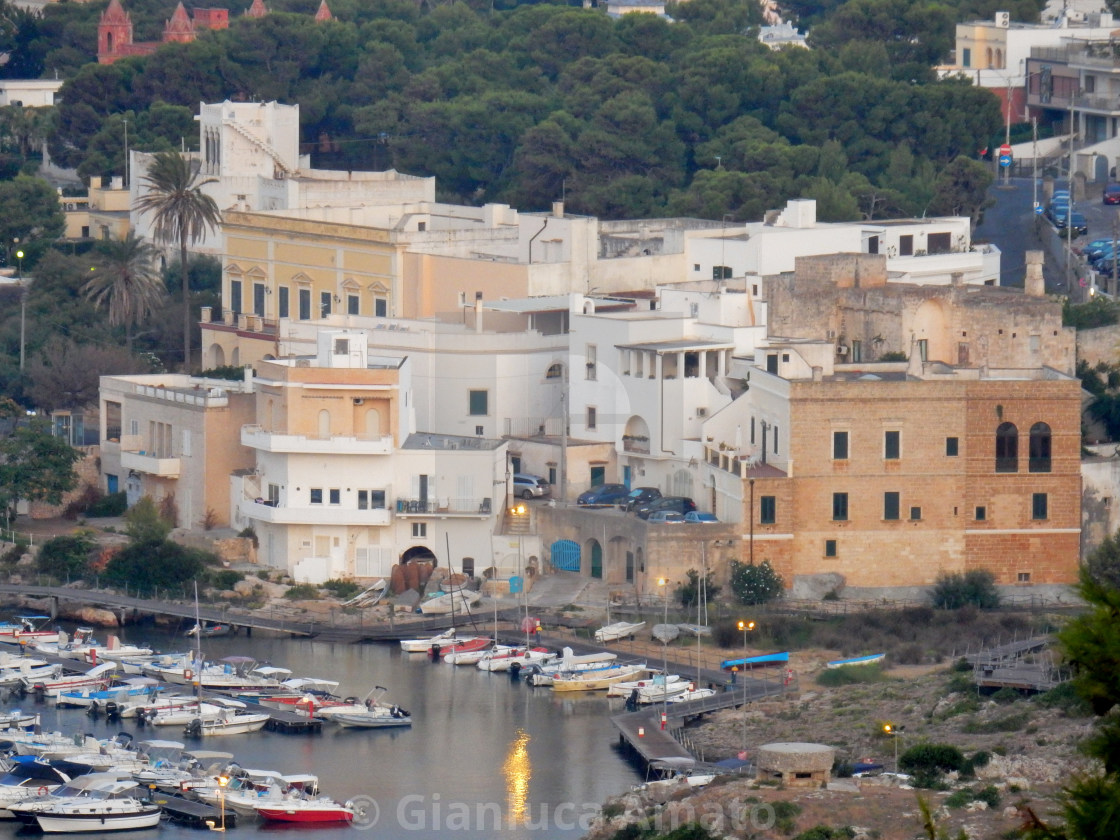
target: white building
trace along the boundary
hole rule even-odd
[[[45,107],[53,106],[55,102],[55,96],[64,83],[64,79],[2,79],[0,83],[0,106]]]

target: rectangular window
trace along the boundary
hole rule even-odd
[[[387,317],[387,300],[383,298],[376,298],[374,302],[374,315],[377,317]]]
[[[592,381],[597,380],[597,346],[589,343],[586,347],[586,379]]]
[[[774,426],[773,429],[773,451],[776,456],[778,454],[779,442],[779,431],[778,427]]]
[[[333,351],[333,355],[349,355],[350,344],[349,339],[339,338],[341,339],[335,339],[333,343],[334,347]]]
[[[922,362],[928,361],[928,339],[919,339],[917,342],[917,346],[920,358]]]
[[[862,341],[858,340],[852,340],[850,347],[850,358],[851,362],[856,363],[862,362]]]
[[[370,490],[370,507],[373,509],[386,509],[386,494],[384,490]]]
[[[769,353],[766,358],[766,371],[771,374],[778,374],[778,357],[776,353]]]
[[[310,503],[314,505],[322,504],[323,500],[323,492],[322,488],[312,488],[310,491]]]
[[[714,280],[719,280],[730,279],[732,276],[732,270],[730,266],[716,265],[713,269],[712,275]]]
[[[952,234],[948,232],[942,233],[930,233],[927,237],[927,250],[929,254],[946,254],[951,252],[951,242]]]
[[[300,288],[298,292],[299,320],[310,320],[311,316],[311,289]]]
[[[1017,581],[1020,583],[1029,583],[1031,579],[1031,572],[1019,572],[1017,575]]]
[[[288,287],[278,287],[278,318],[290,318],[290,291]]]
[[[242,313],[242,285],[241,281],[233,280],[230,283],[230,311],[236,314]]]
[[[332,310],[332,293],[324,291],[320,293],[320,317],[325,318],[331,314]]]
[[[884,520],[898,520],[900,507],[900,493],[892,491],[884,493],[883,506],[883,516]]]
[[[913,235],[901,235],[899,239],[899,256],[909,256],[913,255],[913,243],[914,239]]]
[[[910,509],[910,520],[915,521],[921,520],[921,507],[917,506],[912,506]]]
[[[832,502],[832,519],[835,521],[848,521],[848,493],[833,493]]]
[[[776,524],[776,496],[760,496],[760,524]]]
[[[358,295],[354,294],[347,295],[347,314],[352,315],[360,315],[360,299]]]
[[[357,505],[359,510],[364,510],[369,509],[369,494],[367,490],[357,490]]]
[[[750,425],[750,443],[754,445],[756,441],[756,422],[754,417],[752,415]]]
[[[976,521],[986,521],[986,506],[977,506],[975,509],[975,517]]]
[[[833,431],[833,452],[832,456],[833,460],[847,460],[849,452],[849,435],[847,431]]]
[[[971,59],[971,48],[962,48],[962,67],[969,67]]]
[[[1048,495],[1045,493],[1034,493],[1032,496],[1032,519],[1037,520],[1046,520],[1048,517]]]
[[[329,504],[334,505],[340,505],[341,501],[340,495],[341,491],[337,488],[333,488],[329,490]]]
[[[879,238],[877,235],[873,235],[868,238],[868,248],[867,253],[872,254],[879,254]]]
[[[824,553],[826,557],[837,557],[837,540],[833,539],[829,539],[825,541],[825,546]]]
[[[945,453],[947,457],[957,457],[959,453],[959,437],[947,437],[945,443]]]
[[[484,416],[488,415],[488,391],[484,390],[469,390],[469,416]]]
[[[884,433],[884,459],[889,460],[898,460],[900,457],[900,432],[896,430],[889,430]]]
[[[426,523],[414,522],[412,525],[412,538],[421,538],[426,537]]]
[[[265,315],[265,299],[266,289],[265,284],[255,283],[253,287],[253,314],[263,318]]]
[[[597,407],[589,406],[587,408],[587,417],[586,426],[588,430],[596,430],[597,426]]]

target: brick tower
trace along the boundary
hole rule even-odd
[[[111,0],[110,4],[100,18],[98,29],[98,63],[107,64],[128,53],[126,48],[133,43],[133,27],[130,16],[126,13],[118,0]]]
[[[326,0],[321,0],[320,5],[315,15],[315,19],[317,22],[321,22],[333,20],[333,16],[329,9]]]
[[[188,43],[193,42],[196,37],[195,28],[182,3],[179,2],[170,20],[167,21],[163,33],[162,42],[167,43],[171,42]]]

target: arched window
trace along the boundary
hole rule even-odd
[[[329,438],[331,435],[331,421],[330,412],[324,409],[319,411],[318,418],[318,437],[321,439]]]
[[[992,69],[993,65],[993,51],[990,47],[986,49],[987,67]]]
[[[995,52],[995,69],[1004,69],[1003,54],[1001,49],[997,48]]]
[[[998,427],[996,433],[996,459],[995,472],[1000,473],[1013,473],[1018,472],[1018,433],[1017,428],[1014,424],[1005,422]]]
[[[1040,422],[1031,426],[1029,445],[1029,473],[1049,473],[1051,469],[1051,430],[1048,424]]]
[[[558,379],[562,377],[563,373],[563,368],[561,363],[554,363],[548,367],[545,377],[547,379]]]

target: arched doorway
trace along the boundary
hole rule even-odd
[[[402,565],[410,563],[429,563],[434,566],[438,566],[438,560],[432,551],[428,548],[424,546],[413,546],[405,551],[400,558],[400,562]]]
[[[579,545],[571,540],[560,540],[553,543],[550,547],[550,554],[552,566],[555,571],[561,571],[580,572],[581,553]]]
[[[590,561],[590,567],[589,572],[591,577],[601,579],[603,576],[603,549],[600,543],[596,539],[588,540],[587,547],[587,551]]]
[[[225,356],[224,349],[221,345],[214,343],[216,344],[211,345],[210,352],[211,367],[221,367],[225,366]]]

